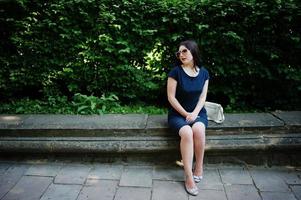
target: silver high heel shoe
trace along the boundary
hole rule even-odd
[[[199,176],[193,175],[193,178],[196,183],[199,183],[203,178],[203,176]]]
[[[197,196],[199,192],[198,193],[198,189],[197,186],[196,186],[192,188],[188,188],[185,183],[184,186],[185,184],[185,189],[187,193],[193,196]]]

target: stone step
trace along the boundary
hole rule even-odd
[[[160,153],[178,154],[179,150],[179,137],[168,129],[167,124],[167,115],[161,115],[129,114],[125,115],[115,114],[86,116],[80,115],[6,115],[2,114],[0,117],[0,153],[7,153],[66,153],[115,154],[120,154],[120,156],[127,156],[131,154],[149,154],[160,155]],[[226,114],[226,120],[221,125],[210,121],[206,134],[206,155],[237,156],[251,153],[254,155],[280,154],[284,155],[289,154],[293,160],[300,155],[301,149],[301,111],[292,111],[288,112],[260,113]]]

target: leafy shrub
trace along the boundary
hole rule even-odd
[[[266,1],[249,0],[245,1],[229,0],[204,1],[172,0],[133,0],[115,1],[107,0],[33,1],[18,0],[14,1],[1,1],[0,5],[4,10],[0,16],[1,37],[0,58],[0,95],[6,100],[15,97],[27,97],[38,99],[54,96],[66,96],[71,99],[77,92],[88,96],[100,97],[104,94],[114,94],[118,96],[121,104],[140,102],[148,104],[162,105],[166,104],[165,90],[166,74],[171,68],[177,44],[183,40],[193,38],[200,44],[204,63],[211,75],[208,99],[221,103],[229,110],[260,109],[300,109],[301,83],[301,36],[300,25],[301,17],[299,1],[270,0]]]
[[[93,114],[97,113],[98,114],[102,114],[106,111],[111,109],[114,107],[120,107],[118,100],[119,100],[117,96],[112,94],[107,97],[104,95],[103,95],[99,98],[94,96],[90,96],[84,95],[77,93],[74,97],[73,105],[77,108],[76,111],[79,114]]]
[[[150,106],[142,104],[136,105],[120,105],[117,96],[113,95],[104,96],[104,95],[100,98],[94,96],[90,96],[84,95],[78,93],[74,96],[72,101],[69,101],[66,96],[59,97],[49,96],[48,99],[42,100],[32,100],[28,98],[21,99],[12,101],[7,103],[0,104],[0,113],[11,114],[50,114],[48,113],[57,114],[96,114],[117,113],[121,113],[125,114],[130,113],[158,114],[165,114],[168,110],[165,108],[159,108],[154,106]]]

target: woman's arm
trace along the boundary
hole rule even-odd
[[[198,102],[193,112],[188,114],[188,117],[187,115],[186,119],[188,122],[192,122],[195,121],[195,120],[198,115],[200,111],[203,107],[205,103],[207,95],[208,88],[209,82],[209,80],[206,80],[204,85],[203,88],[203,89]]]
[[[167,94],[168,100],[172,107],[177,111],[184,117],[186,118],[188,114],[188,112],[182,107],[178,101],[175,96],[176,94],[177,81],[174,79],[169,77],[167,83]]]

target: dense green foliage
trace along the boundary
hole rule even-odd
[[[96,108],[100,111],[85,107],[84,99],[79,99],[77,108],[86,113],[102,112],[108,107],[140,102],[151,105],[166,105],[165,89],[166,75],[174,63],[174,54],[180,41],[193,38],[201,45],[204,66],[209,70],[211,76],[208,96],[208,100],[222,103],[228,110],[261,109],[300,109],[301,79],[301,30],[300,26],[301,12],[299,0],[270,0],[264,1],[248,0],[244,1],[234,0],[163,0],[117,0],[64,0],[42,1],[18,0],[16,1],[1,1],[0,24],[1,29],[0,80],[0,89],[1,101],[27,97],[48,102],[51,97],[67,96],[66,101],[76,102],[76,94],[80,93],[81,98],[94,96],[98,99],[111,97],[116,100],[103,102],[93,99],[102,107]]]
[[[143,104],[127,105],[124,106],[120,105],[118,100],[116,96],[112,95],[108,97],[103,96],[99,98],[94,96],[90,96],[78,94],[76,94],[70,102],[65,96],[61,97],[48,97],[48,99],[40,100],[34,100],[27,98],[22,99],[1,104],[0,109],[0,113],[13,114],[80,114],[82,115],[115,113],[124,114],[132,113],[147,114],[167,114],[167,108],[160,108],[153,106]]]

